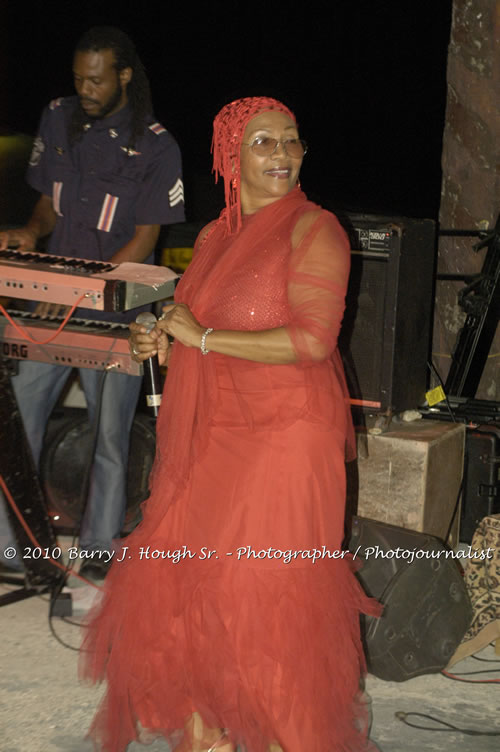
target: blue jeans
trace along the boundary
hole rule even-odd
[[[127,469],[130,433],[141,385],[141,377],[112,372],[107,373],[102,398],[99,431],[86,509],[80,531],[80,545],[83,550],[112,550],[113,540],[118,537],[124,521],[127,498]],[[46,424],[54,406],[71,372],[68,367],[23,360],[19,365],[19,373],[12,378],[12,383],[35,464],[38,468]],[[86,397],[90,423],[92,423],[95,413],[99,382],[103,372],[90,369],[79,369],[80,381]]]

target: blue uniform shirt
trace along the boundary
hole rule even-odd
[[[175,140],[162,125],[151,119],[146,121],[144,132],[132,150],[128,149],[130,113],[128,106],[101,120],[89,120],[80,139],[71,146],[68,141],[68,124],[77,101],[77,96],[55,100],[44,110],[28,168],[27,182],[38,191],[50,197],[57,216],[56,226],[49,240],[48,249],[51,253],[79,258],[107,261],[134,236],[136,225],[170,224],[184,221],[184,204],[180,150]],[[119,317],[106,313],[99,315],[87,309],[81,309],[75,315],[95,318],[132,320],[137,311]],[[152,263],[152,255],[146,261]]]

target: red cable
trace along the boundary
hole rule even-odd
[[[34,536],[16,504],[1,474],[0,475],[0,485],[5,494],[8,501],[22,525],[29,538],[34,545],[41,550],[43,548]],[[67,566],[61,564],[56,560],[49,556],[46,560],[61,570],[66,573],[70,571]],[[72,571],[71,574],[87,584],[91,585],[100,591],[102,588],[94,583],[82,577],[78,574]]]
[[[451,679],[468,683],[481,683],[479,684],[488,683],[500,683],[500,679],[494,679],[474,680],[461,678],[461,677],[454,674],[450,673],[445,670],[442,670],[441,673]]]
[[[55,333],[46,340],[40,341],[34,339],[26,332],[24,327],[18,325],[11,317],[2,305],[0,305],[0,311],[18,332],[24,338],[34,344],[44,345],[53,341],[59,334],[65,326],[79,304],[86,295],[84,292],[72,307]]]

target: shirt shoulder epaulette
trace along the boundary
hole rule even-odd
[[[168,131],[158,122],[154,122],[148,126],[151,131],[157,135],[164,133]]]
[[[48,105],[50,110],[54,110],[61,106],[62,103],[64,99],[63,97],[59,97],[50,101],[49,105]]]

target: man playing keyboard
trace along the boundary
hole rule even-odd
[[[21,250],[33,250],[40,239],[48,236],[48,253],[115,263],[128,261],[151,263],[161,225],[184,221],[184,207],[180,151],[174,139],[153,116],[148,79],[133,44],[126,34],[114,27],[97,27],[85,33],[76,46],[73,62],[74,83],[77,96],[54,100],[44,111],[29,163],[27,181],[41,194],[30,219],[24,227],[0,233],[0,249],[16,246]],[[123,524],[126,506],[126,485],[129,437],[142,379],[133,375],[109,372],[105,380],[98,437],[88,500],[80,531],[80,548],[94,557],[83,559],[82,574],[98,581],[105,576],[110,552]],[[64,366],[23,360],[12,382],[35,463],[39,461],[46,424],[71,370]],[[95,413],[100,372],[82,367],[79,371],[91,422]],[[138,309],[119,314],[77,309],[75,316],[126,322],[136,319]],[[40,302],[35,308],[38,315],[61,315],[61,306]]]

